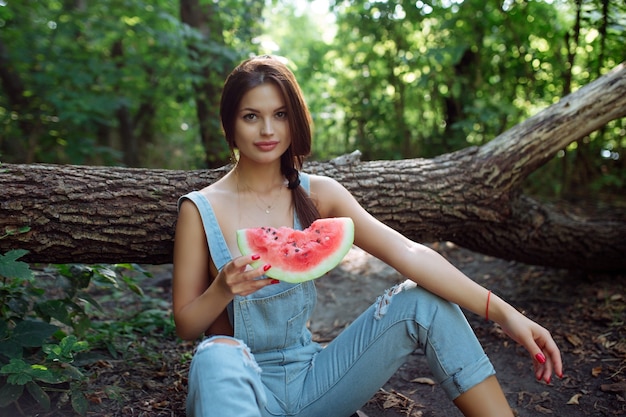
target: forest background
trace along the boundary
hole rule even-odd
[[[298,78],[315,121],[312,160],[324,161],[359,149],[362,160],[391,160],[432,157],[487,142],[626,61],[626,2],[618,0],[479,1],[475,0],[411,1],[313,1],[103,0],[92,2],[85,0],[0,0],[0,162],[19,164],[43,163],[118,166],[189,170],[220,167],[229,162],[229,153],[221,132],[218,114],[219,96],[224,79],[235,65],[251,55],[272,54],[283,56]],[[0,407],[22,408],[35,400],[41,408],[50,409],[50,397],[84,415],[90,405],[118,398],[118,415],[125,415],[129,402],[117,381],[95,385],[109,369],[140,357],[145,368],[164,363],[169,346],[178,346],[169,312],[167,284],[148,284],[148,293],[163,289],[156,297],[145,297],[141,268],[135,265],[35,265],[31,271],[17,259],[25,253],[17,249],[0,256]],[[526,193],[555,201],[570,200],[587,205],[624,205],[626,182],[626,120],[621,118],[569,145],[527,179]],[[610,327],[623,329],[624,303],[617,284],[611,284],[617,293],[611,301]],[[176,381],[151,388],[166,397],[165,386],[178,392],[176,406],[181,406],[185,371],[176,368]],[[168,371],[150,369],[149,383],[188,361],[191,347],[183,344],[179,364],[168,364]],[[152,410],[165,403],[155,396],[147,406]],[[129,290],[145,298],[127,301],[131,294],[110,291]],[[609,347],[624,352],[623,337]],[[80,356],[106,350],[108,356]],[[0,240],[10,233],[0,230]],[[152,337],[157,331],[165,340]]]
[[[299,80],[315,121],[315,135],[312,159],[324,160],[359,149],[365,160],[428,157],[484,143],[603,74],[626,59],[626,3],[617,0],[491,1],[466,0],[422,1],[212,1],[194,0],[166,1],[106,0],[105,1],[0,1],[0,160],[12,163],[53,163],[182,169],[217,167],[228,162],[229,154],[221,133],[218,114],[219,95],[224,78],[239,61],[256,53],[283,55]],[[529,187],[546,195],[588,199],[619,194],[626,182],[624,119],[620,119],[564,149],[556,159],[530,177]]]

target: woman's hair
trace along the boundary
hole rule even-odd
[[[292,192],[295,210],[301,225],[307,227],[320,216],[319,212],[305,190],[300,185],[299,172],[302,168],[304,160],[311,152],[312,120],[300,88],[292,72],[278,59],[271,56],[261,56],[248,59],[235,68],[227,78],[222,93],[220,107],[220,116],[223,130],[231,152],[236,148],[234,131],[238,108],[243,97],[250,90],[264,83],[272,83],[278,87],[285,101],[291,138],[291,144],[281,157],[281,171],[288,182],[288,187]]]

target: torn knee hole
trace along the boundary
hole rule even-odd
[[[374,314],[375,319],[378,320],[382,318],[387,312],[392,300],[393,296],[411,288],[414,288],[416,285],[413,281],[407,280],[402,283],[395,285],[389,289],[385,291],[382,295],[377,298],[376,303],[376,308]]]
[[[235,340],[227,338],[215,338],[210,340],[211,343],[220,343],[227,344],[235,346],[239,346],[243,345],[239,342]]]
[[[232,346],[238,349],[242,352],[245,357],[245,360],[250,363],[253,362],[253,359],[250,351],[248,347],[240,341],[229,338],[214,337],[214,338],[209,339],[202,343],[200,349],[205,349],[219,344]]]

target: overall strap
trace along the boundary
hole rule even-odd
[[[179,208],[183,199],[189,199],[196,205],[200,213],[204,229],[208,244],[211,257],[218,271],[228,262],[232,259],[228,246],[219,225],[213,209],[210,203],[203,194],[197,191],[193,191],[179,198],[178,205]]]

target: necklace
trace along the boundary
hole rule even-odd
[[[260,196],[259,192],[258,192],[251,188],[248,184],[244,184],[245,188],[253,194],[255,198],[255,205],[264,212],[269,215],[274,207],[275,207],[276,203],[280,196],[284,187],[284,182],[278,189],[278,193],[272,198],[269,203]],[[238,196],[239,194],[239,181],[237,181]],[[273,191],[269,192],[273,194]],[[258,205],[260,201],[261,205]]]
[[[282,187],[282,185],[279,189],[278,193],[275,198],[271,199],[271,204],[269,204],[263,199],[260,196],[257,192],[253,190],[248,186],[247,187],[248,189],[253,192],[257,200],[261,202],[263,206],[263,207],[259,206],[255,200],[256,205],[267,214],[270,214],[272,209],[281,193]]]

